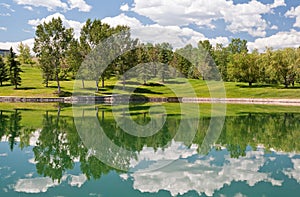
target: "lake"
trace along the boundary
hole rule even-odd
[[[250,196],[299,196],[300,189],[300,108],[259,105],[226,105],[226,114],[222,116],[221,108],[212,109],[210,104],[185,104],[147,104],[124,106],[97,105],[92,107],[86,106],[51,106],[20,104],[16,107],[7,104],[0,104],[0,196],[127,196],[131,197],[140,196],[190,196],[233,196],[237,197]]]

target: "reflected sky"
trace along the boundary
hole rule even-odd
[[[173,142],[166,150],[154,152],[153,149],[145,147],[139,154],[139,161],[131,165],[135,167],[134,173],[116,173],[114,170],[97,180],[87,180],[86,176],[80,172],[79,163],[77,161],[73,169],[69,170],[64,173],[63,177],[59,182],[48,177],[42,177],[36,171],[34,162],[32,162],[34,156],[31,146],[21,150],[17,148],[10,152],[8,142],[0,142],[0,161],[1,165],[0,170],[1,178],[0,189],[0,196],[16,196],[28,194],[33,195],[54,196],[70,196],[70,191],[75,196],[109,196],[115,193],[120,195],[125,192],[131,196],[224,196],[278,196],[282,195],[295,196],[300,193],[300,155],[293,153],[275,152],[265,152],[264,147],[259,147],[255,150],[248,146],[245,157],[235,158],[231,158],[229,152],[224,148],[217,150],[213,147],[208,155],[202,156],[196,153],[196,145],[190,149],[181,143]],[[179,158],[170,164],[161,168],[156,168],[159,164],[173,155],[177,155],[181,150],[184,157]],[[112,188],[103,189],[109,184],[113,184],[113,188],[118,188],[118,193]]]

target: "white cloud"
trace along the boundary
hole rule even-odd
[[[122,11],[129,11],[129,9],[130,9],[128,4],[127,3],[123,5],[120,7],[121,12]]]
[[[30,11],[33,11],[33,8],[30,6],[24,6],[24,9],[26,9]]]
[[[5,157],[9,155],[6,153],[2,153],[1,152],[0,157]]]
[[[15,53],[16,51],[17,53],[18,46],[20,43],[21,42],[24,44],[27,44],[32,50],[34,43],[34,39],[32,38],[33,39],[22,40],[24,41],[14,42],[0,42],[0,48],[3,49],[10,49],[10,47],[12,47]]]
[[[255,0],[250,1],[249,3],[237,4],[233,4],[233,1],[221,0],[208,1],[204,0],[193,1],[191,0],[184,1],[178,0],[171,1],[165,0],[155,0],[151,1],[143,0],[134,0],[133,7],[131,10],[139,14],[147,17],[159,25],[170,26],[183,26],[191,24],[195,24],[199,26],[207,26],[214,29],[213,21],[222,19],[228,24],[227,29],[233,33],[246,32],[255,37],[264,37],[266,34],[266,29],[270,28],[267,21],[262,18],[262,14],[271,13],[273,8],[285,5],[284,0],[277,0],[272,4],[264,4]]]
[[[14,188],[16,192],[33,193],[38,193],[45,192],[49,189],[47,188],[53,187],[58,185],[60,184],[56,181],[52,181],[52,179],[48,177],[42,177],[40,178],[35,178],[23,179],[19,179],[14,187]]]
[[[82,174],[78,176],[72,175],[70,175],[70,179],[68,183],[73,187],[76,186],[79,188],[84,184],[87,180],[86,176],[83,174]]]
[[[196,46],[199,41],[202,40],[207,39],[203,34],[196,31],[190,28],[185,27],[173,26],[164,26],[157,24],[148,25],[144,25],[137,19],[132,17],[128,17],[123,13],[115,17],[108,17],[103,19],[102,21],[111,25],[112,26],[122,25],[126,25],[131,28],[132,36],[139,39],[143,42],[156,43],[169,42],[175,48],[183,47],[188,44],[192,44],[192,45]],[[224,37],[218,37],[210,40],[212,44],[218,43],[216,42],[226,45],[229,43],[228,39]]]
[[[66,10],[68,9],[68,5],[66,3],[62,2],[59,0],[14,0],[17,4],[21,5],[25,5],[37,7],[45,7],[49,10],[47,11],[53,11],[59,8],[64,9],[62,10]]]
[[[282,6],[286,6],[285,0],[274,0],[274,4],[271,5],[271,8],[274,8]]]
[[[257,49],[261,51],[262,51],[266,48],[264,47],[272,47],[273,49],[277,49],[289,47],[295,47],[295,48],[300,46],[300,32],[294,31],[296,30],[292,30],[288,32],[279,32],[271,36],[263,38],[259,38],[257,39],[253,42],[249,42],[248,45],[249,49],[251,50],[256,48]]]
[[[78,8],[80,12],[81,11],[84,12],[88,12],[93,8],[84,1],[86,0],[67,0],[68,4],[59,0],[14,0],[17,4],[22,5],[32,6],[37,7],[44,7],[48,9],[48,11],[54,11],[58,9],[63,9],[64,11]]]
[[[80,32],[82,27],[84,24],[77,21],[71,20],[66,19],[64,15],[60,13],[56,13],[51,15],[50,15],[45,18],[40,19],[30,20],[29,19],[28,24],[33,26],[34,30],[39,24],[42,24],[44,22],[48,23],[49,22],[54,18],[56,18],[60,17],[62,21],[64,26],[67,28],[73,28],[74,30],[75,37],[78,38],[80,36]]]
[[[294,167],[293,169],[288,169],[284,171],[284,175],[285,174],[290,178],[294,178],[299,184],[300,182],[300,159],[291,159],[292,163],[293,163]]]
[[[296,20],[293,26],[296,27],[300,27],[300,6],[299,6],[295,8],[293,7],[288,11],[285,13],[285,16],[291,18],[296,18]]]
[[[0,16],[11,16],[11,14],[9,13],[0,13]]]
[[[0,27],[0,31],[7,31],[7,27]]]
[[[0,3],[0,7],[1,6],[7,9],[12,12],[15,12],[15,10],[11,8],[11,5],[4,3]]]
[[[69,6],[70,4],[70,9],[73,9],[78,8],[79,10],[80,11],[85,12],[89,12],[92,8],[93,7],[89,5],[83,0],[68,0]]]
[[[172,160],[177,157],[171,155],[182,155],[190,156],[194,154],[193,150],[189,151],[181,147],[172,152],[157,156],[152,150],[152,152],[145,148],[140,154],[144,156],[138,159],[143,159],[152,163],[148,168],[139,170],[129,175],[133,178],[133,188],[139,190],[142,192],[147,192],[154,193],[160,190],[166,190],[170,192],[172,196],[181,195],[193,190],[199,193],[199,194],[204,193],[208,196],[213,196],[214,192],[224,187],[224,185],[229,185],[233,182],[244,181],[251,187],[260,182],[270,182],[272,185],[281,186],[283,181],[273,179],[269,173],[259,172],[260,168],[265,165],[267,158],[264,157],[264,150],[248,151],[245,156],[238,159],[231,158],[227,154],[224,158],[223,166],[213,164],[212,162],[215,158],[199,159],[192,163],[182,157],[178,160],[174,161],[169,165],[162,168],[156,168],[157,163],[163,163],[171,159]],[[179,154],[181,149],[184,153]],[[237,194],[237,196],[241,196],[243,194]]]

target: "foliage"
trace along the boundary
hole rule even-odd
[[[40,65],[43,72],[44,81],[47,88],[48,83],[52,76],[54,76],[57,83],[58,91],[59,95],[61,90],[60,84],[60,80],[59,75],[63,67],[67,51],[73,38],[73,29],[66,29],[63,25],[61,18],[53,18],[50,22],[41,24],[37,26],[35,39],[33,51],[34,51],[39,59]]]
[[[19,55],[18,56],[18,60],[19,60],[21,64],[27,64],[32,65],[34,64],[34,60],[33,62],[30,52],[30,48],[27,44],[23,44],[22,41],[18,46]]]
[[[7,59],[6,63],[9,68],[10,77],[10,81],[13,86],[14,84],[15,89],[17,89],[21,84],[22,79],[21,78],[20,73],[23,72],[21,68],[20,67],[20,63],[16,60],[15,53],[14,53],[12,48],[10,48],[10,51],[8,57],[7,55]]]
[[[0,84],[2,87],[3,83],[4,82],[9,80],[9,79],[7,66],[4,62],[2,57],[0,55]]]

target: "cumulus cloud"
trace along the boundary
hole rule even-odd
[[[274,4],[271,5],[271,8],[274,8],[282,6],[286,6],[285,0],[274,0]]]
[[[295,30],[290,30],[292,31],[283,32],[279,32],[271,36],[263,38],[259,38],[254,41],[255,42],[250,42],[249,41],[248,46],[251,50],[253,49],[257,49],[261,51],[262,51],[266,48],[264,47],[272,47],[273,49],[277,49],[289,47],[295,47],[295,48],[300,46],[300,32],[298,32]]]
[[[68,184],[73,187],[81,187],[87,180],[86,176],[82,174],[77,176],[78,175],[74,175],[68,174],[67,175],[63,175],[61,182],[55,181],[48,177],[37,177],[33,178],[19,179],[15,185],[14,184],[14,189],[16,192],[33,193],[37,194],[40,193],[46,193],[49,188],[58,186],[63,182],[68,181]],[[28,177],[32,177],[32,174],[28,174]]]
[[[0,48],[3,49],[10,49],[10,47],[12,47],[15,53],[16,51],[17,53],[18,47],[18,46],[20,43],[21,42],[24,44],[27,44],[32,50],[34,43],[34,39],[32,38],[33,39],[22,40],[24,41],[14,42],[0,42]]]
[[[33,8],[30,6],[24,6],[24,9],[26,9],[30,11],[33,11]]]
[[[78,176],[72,175],[70,175],[70,179],[68,183],[73,187],[75,186],[79,188],[84,184],[87,180],[86,176],[83,174],[82,174]]]
[[[35,27],[45,22],[47,23],[51,21],[54,18],[58,18],[60,17],[62,21],[64,26],[67,28],[73,28],[74,30],[75,37],[78,38],[80,36],[80,32],[82,27],[84,24],[77,21],[71,20],[66,19],[66,18],[63,14],[59,13],[55,13],[55,14],[50,15],[44,18],[40,19],[29,20],[28,23],[28,24],[33,26],[33,28],[37,28]]]
[[[70,9],[73,9],[78,8],[79,10],[80,11],[85,12],[89,12],[92,8],[93,7],[89,5],[83,0],[68,0],[69,6],[70,4]]]
[[[284,171],[284,175],[285,173],[289,178],[293,178],[294,179],[300,184],[300,159],[291,159],[292,162],[294,167],[293,169],[288,169]]]
[[[53,187],[58,185],[60,184],[56,181],[52,181],[52,179],[48,177],[41,177],[39,178],[20,179],[19,179],[14,187],[14,188],[16,192],[33,193],[38,193],[45,192],[51,187]]]
[[[295,18],[296,20],[293,26],[296,27],[300,27],[300,6],[299,6],[295,8],[293,7],[288,11],[285,13],[285,16],[291,18]]]
[[[68,9],[68,5],[66,3],[62,2],[59,0],[26,0],[14,0],[17,4],[22,5],[32,6],[37,7],[44,7],[48,9],[48,11],[53,11],[59,8],[64,9],[62,10],[66,10]]]
[[[122,11],[129,11],[129,5],[127,4],[125,4],[121,6],[120,9]]]
[[[225,185],[229,185],[233,182],[244,181],[251,187],[260,182],[270,182],[272,185],[281,186],[283,181],[273,179],[270,174],[259,171],[262,166],[264,166],[267,160],[264,156],[264,150],[248,151],[245,157],[237,159],[231,158],[227,154],[222,166],[213,164],[214,159],[212,156],[205,159],[199,159],[194,162],[190,162],[183,157],[167,166],[159,169],[153,170],[153,166],[157,165],[157,162],[162,162],[169,158],[153,156],[153,153],[143,150],[141,154],[149,155],[147,161],[154,162],[148,168],[139,170],[130,175],[133,179],[134,185],[134,189],[140,190],[142,192],[149,192],[154,193],[160,190],[166,190],[170,192],[172,196],[181,195],[193,190],[200,194],[204,193],[208,196],[213,196],[214,192],[221,189]],[[184,154],[191,155],[195,154],[192,151],[188,152],[184,150]],[[237,196],[241,196],[241,194],[237,194]]]
[[[147,17],[159,25],[170,26],[185,26],[191,24],[197,24],[199,27],[204,26],[214,28],[213,22],[217,20],[224,20],[227,24],[227,30],[228,30],[234,33],[242,32],[246,32],[255,37],[264,37],[266,34],[266,29],[270,28],[267,21],[261,17],[262,15],[268,13],[272,13],[274,8],[285,5],[284,0],[275,0],[273,4],[264,4],[255,0],[251,0],[250,2],[241,4],[234,4],[233,1],[222,0],[208,1],[202,0],[194,1],[190,0],[186,1],[176,0],[172,1],[164,0],[155,0],[151,1],[143,0],[134,0],[133,6],[131,10],[139,14]]]
[[[103,19],[102,21],[111,25],[112,26],[122,25],[126,25],[131,28],[132,36],[139,39],[143,42],[156,43],[169,42],[175,48],[183,47],[187,44],[195,45],[200,41],[198,40],[203,40],[207,39],[203,34],[192,29],[187,27],[171,26],[165,26],[157,24],[146,25],[142,24],[139,20],[133,17],[129,17],[123,13],[115,17],[108,17]],[[222,37],[218,37],[210,40],[212,44],[219,43],[226,45],[229,43],[228,38]]]
[[[17,4],[22,5],[38,7],[44,7],[48,9],[48,11],[54,11],[58,9],[63,9],[64,11],[78,8],[80,12],[81,11],[84,12],[88,12],[93,8],[84,1],[86,0],[67,0],[68,4],[59,0],[18,0],[14,0]]]

